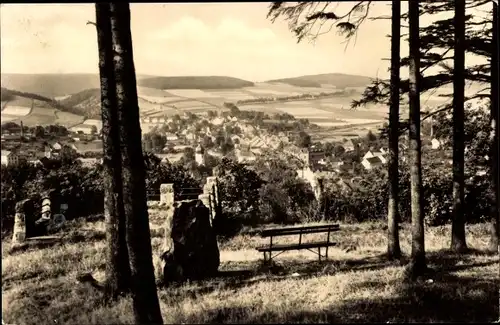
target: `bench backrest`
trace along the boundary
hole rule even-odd
[[[274,228],[261,231],[261,237],[280,236],[295,235],[302,234],[319,233],[336,231],[340,230],[339,224],[326,224],[328,225],[308,226],[291,227],[283,228]]]

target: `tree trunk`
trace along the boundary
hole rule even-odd
[[[163,324],[156,287],[152,257],[152,251],[149,222],[146,200],[145,179],[145,168],[142,150],[137,91],[130,24],[130,12],[129,3],[111,3],[111,26],[114,52],[114,63],[120,126],[120,132],[122,165],[123,203],[127,222],[126,237],[129,254],[131,273],[131,286],[135,323],[140,324]]]
[[[106,278],[106,299],[116,299],[118,295],[128,290],[130,281],[130,269],[125,234],[125,216],[122,201],[122,195],[121,164],[118,114],[116,98],[116,91],[114,79],[113,54],[111,44],[111,27],[109,17],[110,13],[109,4],[103,3],[96,3],[96,26],[98,38],[100,83],[101,83],[101,104],[103,128],[102,133],[104,151],[103,168],[106,234],[107,239]]]
[[[409,50],[410,64],[409,81],[410,85],[409,94],[409,102],[410,146],[409,150],[410,162],[411,200],[412,240],[411,261],[409,266],[409,270],[412,278],[415,278],[423,273],[426,269],[424,234],[424,221],[422,191],[421,143],[420,134],[420,66],[419,11],[419,1],[408,1],[409,13]]]
[[[492,232],[490,240],[490,250],[494,252],[500,252],[499,240],[500,232],[500,203],[499,180],[499,145],[500,147],[499,138],[500,129],[499,120],[500,113],[499,98],[499,60],[500,58],[499,53],[498,28],[499,8],[498,4],[493,1],[493,32],[492,43],[493,47],[491,61],[492,80],[491,85],[491,115],[492,137],[492,152],[491,156],[492,168],[492,178],[494,203],[492,206]]]
[[[401,10],[401,5],[400,1],[392,0],[392,22],[391,45],[391,87],[390,102],[389,125],[389,148],[390,154],[388,167],[389,179],[388,225],[388,247],[387,254],[389,259],[399,259],[401,255],[398,226],[399,220],[399,168],[398,164],[399,148],[399,99],[400,77],[400,30],[401,20],[400,16]]]
[[[467,250],[465,228],[464,203],[464,103],[465,69],[465,0],[455,0],[454,28],[454,70],[453,75],[453,211],[452,230],[451,249],[456,252],[463,252]]]

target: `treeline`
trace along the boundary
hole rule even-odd
[[[286,96],[279,96],[281,97],[274,96],[254,98],[252,99],[239,100],[235,103],[240,105],[251,104],[258,104],[274,102],[292,101],[299,100],[317,99],[335,97],[340,97],[347,96],[356,91],[352,90],[340,90],[342,91],[331,92],[329,93],[325,92],[321,92],[317,94],[313,94],[307,93],[298,95]]]
[[[146,78],[138,80],[138,85],[144,87],[167,90],[170,89],[236,89],[244,87],[250,87],[255,84],[252,82],[232,77],[218,76],[177,76],[175,77],[156,77]]]
[[[69,130],[65,127],[61,125],[50,125],[42,126],[38,125],[31,127],[27,126],[23,126],[23,132],[27,133],[31,133],[33,135],[37,138],[42,138],[46,136],[66,136],[69,134]],[[1,125],[2,131],[7,131],[11,133],[21,133],[21,125],[14,122],[7,122]]]

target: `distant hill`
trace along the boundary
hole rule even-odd
[[[1,87],[0,97],[2,102],[8,102],[15,101],[17,105],[21,104],[21,106],[31,106],[32,101],[35,100],[40,107],[53,108],[57,109],[64,112],[72,113],[77,115],[86,116],[87,112],[83,109],[79,109],[76,107],[77,100],[74,100],[75,104],[70,100],[66,102],[57,100],[36,94],[14,90],[9,89]],[[99,93],[99,101],[100,99],[100,90],[95,88]],[[89,95],[84,97],[88,100]],[[68,99],[72,97],[71,95]]]
[[[8,74],[1,73],[1,83],[3,87],[29,93],[33,93],[50,98],[65,96],[100,87],[99,74]],[[235,89],[254,85],[253,82],[231,77],[221,76],[187,76],[165,77],[146,75],[137,75],[138,86],[160,89]]]
[[[274,83],[278,82],[300,87],[322,87],[322,85],[327,85],[334,86],[339,89],[343,89],[347,87],[362,87],[366,86],[371,82],[372,78],[365,76],[353,75],[337,73],[331,73],[327,74],[309,75],[296,77],[271,80],[266,82]]]
[[[100,87],[99,74],[17,74],[1,73],[1,86],[7,88],[29,93],[33,93],[51,98],[73,94],[81,91],[87,89]],[[137,79],[140,79],[148,76],[139,75]]]
[[[236,89],[246,87],[254,86],[253,82],[231,77],[223,76],[180,76],[176,77],[156,77],[144,78],[138,81],[138,86],[159,89]]]
[[[51,98],[50,98],[36,94],[7,89],[8,88],[1,87],[0,93],[1,101],[11,101],[16,99],[20,97],[24,98],[37,100],[51,103],[55,101]]]
[[[60,104],[65,107],[71,107],[70,112],[75,114],[82,115],[88,118],[96,118],[100,119],[101,110],[100,94],[100,88],[93,88],[87,89],[71,95],[70,96],[59,101]]]
[[[7,122],[11,122],[18,123],[22,121],[26,126],[45,125],[52,125],[57,124],[69,127],[82,123],[84,120],[84,115],[80,111],[76,111],[73,107],[66,107],[56,100],[37,94],[8,89],[1,86],[0,97],[1,97],[2,109],[1,113],[2,123]]]
[[[97,74],[1,74],[1,82],[2,86],[11,89],[15,89],[23,92],[34,93],[51,98],[72,94],[88,88],[99,88],[99,78]]]

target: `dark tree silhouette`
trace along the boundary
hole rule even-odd
[[[307,133],[303,131],[302,131],[297,135],[297,139],[296,142],[299,147],[304,148],[308,148],[311,144],[311,136]]]
[[[123,195],[123,202],[126,218],[126,238],[129,254],[131,273],[131,294],[132,294],[135,323],[140,324],[163,324],[155,282],[148,212],[146,201],[145,178],[146,174],[141,142],[141,130],[139,120],[139,111],[136,80],[130,24],[130,12],[129,3],[110,3],[110,14],[112,38],[114,52],[114,66],[117,94],[118,117],[120,128],[119,132],[121,144]]]
[[[454,56],[448,54],[454,49],[454,33],[450,33],[450,25],[453,26],[453,18],[441,18],[443,13],[448,13],[454,11],[454,1],[446,1],[432,2],[428,1],[421,5],[420,16],[441,15],[440,19],[435,19],[432,24],[419,28],[422,40],[420,44],[421,56],[421,71],[420,89],[421,93],[447,85],[453,82],[453,68],[450,63]],[[467,13],[465,17],[466,25],[466,32],[464,45],[466,52],[487,59],[491,56],[490,36],[492,32],[491,22],[490,18],[480,18]],[[376,78],[365,90],[361,99],[353,101],[351,107],[355,108],[367,103],[380,103],[387,104],[390,92],[390,85],[388,81]],[[473,99],[490,97],[487,84],[491,82],[489,63],[470,64],[466,69],[464,76],[467,81],[484,83],[485,87],[474,94],[465,98],[466,102]],[[454,105],[447,103],[437,109],[425,113],[422,117],[422,121],[444,111],[450,111]],[[491,0],[466,0],[466,9],[481,7]],[[400,84],[400,96],[409,92],[409,79],[403,79]],[[408,130],[408,121],[400,121],[401,132]],[[408,66],[410,58],[406,57],[401,59],[401,66]],[[441,67],[432,74],[428,69]],[[405,12],[401,17],[408,17]],[[447,96],[451,98],[451,94]]]
[[[113,57],[111,43],[111,27],[109,19],[110,12],[109,3],[96,3],[96,25],[98,38],[100,79],[101,87],[101,104],[103,128],[102,127],[104,153],[103,160],[103,174],[107,247],[105,295],[107,299],[115,299],[120,294],[128,291],[130,280],[130,269],[125,234],[125,216],[122,201],[121,159],[120,150],[119,126],[114,77]]]
[[[499,165],[500,161],[499,146],[500,146],[499,139],[500,128],[499,121],[500,112],[499,89],[499,65],[500,55],[498,33],[499,4],[492,0],[493,6],[493,33],[492,42],[493,48],[491,58],[491,63],[492,67],[491,72],[492,79],[491,88],[491,102],[490,104],[492,133],[491,131],[492,143],[492,152],[491,156],[492,168],[492,176],[494,203],[492,209],[492,233],[490,239],[490,250],[495,251],[500,251],[499,241],[500,231],[500,216]]]
[[[344,35],[348,41],[355,35],[359,27],[368,17],[370,8],[372,1],[356,1],[345,14],[340,14],[333,12],[331,7],[336,5],[336,2],[307,1],[305,2],[274,2],[270,5],[267,17],[274,23],[280,16],[288,21],[289,28],[295,35],[300,43],[305,37],[312,41],[316,40],[318,36],[328,33],[335,27],[337,31]]]
[[[410,273],[410,278],[415,278],[423,273],[426,269],[424,234],[424,227],[422,175],[421,154],[420,123],[420,93],[419,89],[420,83],[420,75],[419,70],[420,63],[419,16],[419,5],[420,1],[416,0],[408,2],[409,12],[409,55],[410,59],[409,88],[409,115],[410,137],[410,147],[409,151],[410,157],[411,202],[412,240],[411,261],[408,269]]]
[[[399,229],[398,231],[399,211],[399,166],[398,162],[399,150],[399,108],[400,56],[401,12],[401,3],[397,0],[392,0],[392,18],[391,23],[392,27],[391,40],[391,93],[390,98],[389,127],[389,163],[388,165],[389,179],[388,226],[388,247],[387,254],[389,259],[397,259],[401,257],[401,252],[399,240]]]
[[[452,230],[451,249],[457,252],[464,252],[467,248],[465,234],[464,195],[464,122],[465,60],[465,0],[455,0],[454,30],[454,57],[453,80],[453,213]]]

